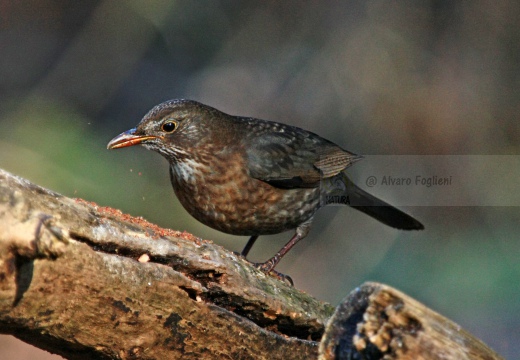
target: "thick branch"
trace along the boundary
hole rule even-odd
[[[0,170],[0,332],[10,334],[37,346],[69,358],[142,358],[146,359],[187,358],[298,359],[317,356],[317,344],[332,308],[273,278],[264,276],[245,261],[220,247],[189,235],[158,228],[142,220],[123,215],[117,211],[56,194]]]
[[[102,208],[82,200],[67,198],[0,170],[0,333],[11,334],[29,343],[71,359],[161,359],[172,358],[195,359],[310,359],[318,357],[318,342],[321,336],[320,359],[501,359],[498,355],[454,323],[400,292],[385,285],[368,283],[353,291],[333,314],[332,308],[271,277],[267,277],[242,259],[216,245],[186,234],[160,228],[141,219],[131,217],[111,208]]]
[[[478,339],[467,332],[458,325],[405,294],[386,285],[374,283],[365,283],[349,295],[338,307],[328,323],[320,345],[320,360],[349,360],[353,359],[376,360],[433,360],[442,359],[465,360],[501,360],[502,358]]]

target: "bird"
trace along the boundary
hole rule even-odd
[[[418,220],[358,187],[345,173],[346,169],[363,158],[359,155],[350,152],[312,132],[291,125],[250,117],[230,115],[196,101],[184,99],[174,99],[162,103],[152,108],[135,127],[113,138],[107,145],[107,149],[116,149],[139,145],[158,153],[168,160],[171,184],[178,199],[186,211],[203,224],[228,234],[250,237],[240,255],[246,258],[258,237],[293,230],[295,235],[273,256],[265,262],[254,265],[263,272],[293,283],[290,277],[277,272],[274,268],[294,245],[307,236],[316,213],[321,207],[336,203],[348,205],[391,227],[402,230],[421,230],[425,228]]]

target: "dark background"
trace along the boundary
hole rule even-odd
[[[0,0],[0,167],[60,193],[117,208],[165,227],[188,231],[239,252],[247,238],[234,237],[211,230],[192,219],[177,202],[169,183],[166,160],[141,148],[107,152],[106,144],[112,137],[134,126],[153,105],[171,98],[192,98],[229,113],[275,120],[309,129],[356,153],[387,155],[518,155],[520,151],[520,68],[520,2],[511,0],[459,2],[447,1],[204,1],[138,0],[72,1],[26,0],[21,2]],[[277,269],[292,276],[298,288],[335,305],[361,282],[372,280],[386,283],[405,292],[459,323],[508,359],[520,353],[520,243],[518,237],[519,207],[426,206],[405,208],[426,225],[426,231],[411,233],[392,230],[351,209],[333,207],[320,210],[311,234],[285,258]],[[464,172],[463,196],[485,196],[492,200],[498,184],[486,182],[486,162],[480,168]],[[7,359],[54,358],[4,335],[0,339],[0,357]],[[291,233],[261,238],[250,256],[255,261],[265,260],[283,245]],[[503,173],[511,193],[518,191],[519,165]],[[392,188],[379,196],[392,201]]]

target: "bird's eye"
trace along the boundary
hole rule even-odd
[[[177,123],[172,121],[169,121],[162,124],[161,129],[165,132],[170,133],[174,132],[177,127]]]

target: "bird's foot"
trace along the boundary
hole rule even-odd
[[[250,261],[241,253],[233,251],[233,254],[243,259],[253,265],[253,266],[267,275],[274,277],[283,282],[291,286],[294,286],[294,283],[291,277],[273,269],[276,264],[273,259],[269,259],[269,260],[263,263],[255,263]]]
[[[271,260],[269,260],[263,263],[252,263],[256,268],[268,275],[272,276],[285,283],[291,286],[294,286],[294,283],[291,277],[275,270],[274,271],[274,266]]]

